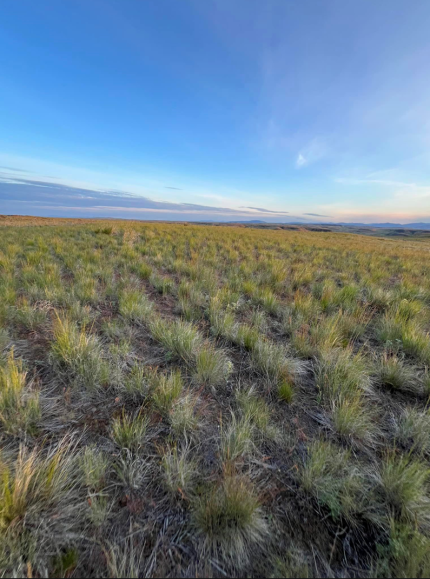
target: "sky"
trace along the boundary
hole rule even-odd
[[[317,222],[430,222],[430,0],[365,0],[99,0],[2,0],[0,23],[0,213],[54,216],[123,217],[144,219],[304,221]]]

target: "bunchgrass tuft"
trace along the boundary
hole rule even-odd
[[[154,307],[145,294],[141,291],[134,289],[129,289],[122,292],[119,301],[119,311],[122,316],[129,321],[145,323],[150,319]]]
[[[95,447],[86,447],[82,455],[81,463],[85,484],[90,491],[97,492],[103,489],[106,483],[106,478],[110,463],[107,456]]]
[[[190,323],[181,320],[169,323],[159,318],[152,320],[150,327],[153,337],[163,345],[167,351],[168,355],[173,359],[181,360],[188,365],[193,365],[197,353],[203,344],[203,339],[196,328]]]
[[[57,317],[54,327],[54,340],[51,347],[51,361],[57,373],[63,380],[67,381],[71,379],[76,384],[81,385],[91,390],[96,388],[108,379],[107,368],[104,362],[102,348],[96,336],[86,333],[85,328],[80,329],[73,323],[68,320]]]
[[[320,440],[312,443],[308,449],[308,455],[300,473],[300,480],[305,490],[314,496],[317,501],[328,508],[334,520],[342,517],[353,523],[356,514],[360,509],[361,494],[364,485],[358,469],[351,464],[351,453],[328,442]]]
[[[111,428],[111,436],[115,443],[120,447],[131,451],[132,452],[138,452],[144,447],[147,442],[147,431],[149,423],[148,417],[143,416],[139,413],[134,416],[130,416],[123,413],[122,416],[113,420]]]
[[[419,454],[430,455],[430,414],[429,410],[420,411],[416,408],[406,408],[398,421],[396,431],[397,438],[401,445],[414,451]]]
[[[174,496],[180,494],[183,498],[187,497],[192,490],[198,471],[195,463],[191,456],[190,445],[186,444],[179,449],[176,445],[172,447],[168,447],[164,453],[161,461],[162,467],[164,484],[168,491]]]
[[[226,356],[224,352],[211,346],[205,346],[197,352],[195,364],[196,364],[196,371],[194,375],[196,382],[205,385],[216,386],[221,384],[227,380],[232,370],[232,364]]]
[[[377,364],[377,374],[379,382],[383,385],[398,390],[407,391],[416,393],[420,391],[420,386],[418,381],[416,372],[413,368],[406,365],[402,359],[402,358],[394,354],[389,354],[385,351]]]
[[[189,435],[195,433],[199,427],[199,420],[196,413],[196,409],[198,398],[190,393],[188,393],[175,400],[169,414],[169,419],[172,429],[176,436]]]
[[[283,346],[260,339],[255,345],[251,353],[251,359],[254,369],[263,376],[267,382],[269,386],[274,385],[278,385],[283,380],[288,380],[294,382],[303,371],[304,367],[302,362],[289,356]]]
[[[245,456],[251,452],[254,446],[253,442],[254,426],[250,416],[246,415],[239,419],[237,419],[233,413],[227,426],[223,426],[221,433],[221,455],[224,461],[235,461],[240,458]]]
[[[180,370],[177,370],[169,374],[159,373],[153,373],[151,379],[153,389],[152,396],[152,400],[159,411],[166,414],[171,410],[173,404],[179,397],[183,389],[183,382]]]
[[[428,465],[415,459],[411,459],[407,456],[398,456],[391,454],[384,459],[380,470],[375,476],[383,506],[393,518],[406,522],[415,523],[428,530],[430,523],[430,499],[428,494],[430,478],[430,469]]]
[[[203,535],[205,547],[212,553],[217,554],[237,565],[242,564],[248,560],[255,545],[262,546],[269,535],[269,528],[260,506],[260,503],[248,479],[237,476],[228,476],[219,484],[215,485],[202,497],[195,501],[193,511],[193,521],[198,531]]]
[[[279,399],[287,403],[291,403],[294,397],[294,390],[293,385],[287,380],[285,379],[280,382],[278,387],[278,391],[277,391]]]
[[[27,381],[27,374],[23,369],[21,360],[15,360],[13,351],[11,351],[4,367],[0,366],[0,423],[4,431],[10,434],[19,435],[27,433],[30,434],[36,434],[39,421],[41,417],[41,410],[39,400],[39,392],[31,388]]]

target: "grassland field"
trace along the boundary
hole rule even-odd
[[[0,228],[0,577],[430,577],[430,239],[395,239],[331,232],[157,223],[3,217]]]

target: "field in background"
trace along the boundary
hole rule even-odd
[[[430,240],[396,239],[317,231],[114,221],[1,217],[0,224],[0,576],[33,577],[271,576],[404,577],[430,575],[430,337]]]

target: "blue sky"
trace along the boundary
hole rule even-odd
[[[401,1],[393,0],[255,0],[190,1],[164,0],[77,0],[66,2],[43,0],[2,0],[0,29],[0,212],[54,215],[124,216],[155,219],[238,219],[346,221],[430,221],[430,4],[428,0]]]

